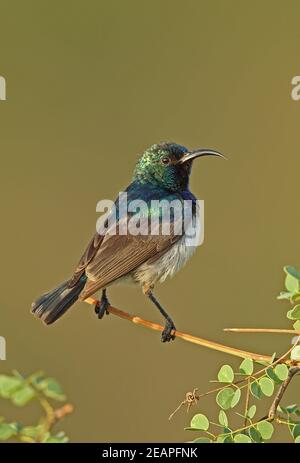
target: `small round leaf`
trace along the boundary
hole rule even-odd
[[[300,273],[295,267],[288,265],[284,267],[284,272],[285,270],[286,274],[288,274],[299,280],[300,280]]]
[[[298,438],[300,435],[300,424],[298,424],[293,428],[292,432],[294,439]]]
[[[238,389],[236,389],[231,402],[231,408],[234,408],[238,403],[241,397],[241,391],[238,387]]]
[[[299,283],[297,279],[293,276],[291,274],[287,274],[286,277],[285,282],[285,286],[288,291],[292,293],[298,291],[299,287]]]
[[[232,443],[233,441],[232,436],[230,435],[220,435],[219,437],[218,435],[216,442],[219,443]]]
[[[212,442],[211,439],[204,437],[199,437],[201,438],[197,438],[191,442],[195,443],[210,443]]]
[[[219,406],[223,409],[226,410],[230,408],[231,408],[231,403],[235,392],[232,388],[228,387],[220,391],[219,392],[216,397],[216,401]]]
[[[190,424],[192,429],[193,428],[195,429],[207,431],[209,427],[209,422],[206,416],[202,414],[196,414],[192,419]]]
[[[244,434],[236,434],[234,437],[234,442],[237,443],[250,443],[252,442],[250,437]]]
[[[291,352],[291,359],[297,361],[299,361],[300,359],[300,346],[295,346]]]
[[[228,427],[228,419],[226,413],[222,410],[220,410],[219,415],[219,419],[218,417],[220,425],[222,425],[224,427]]]
[[[293,414],[293,413],[297,412],[298,408],[298,405],[297,404],[294,404],[286,406],[286,410],[289,414]]]
[[[4,441],[17,434],[17,432],[14,425],[13,424],[1,423],[0,424],[0,440]]]
[[[255,382],[251,383],[250,390],[251,393],[255,398],[260,399],[262,398],[263,394],[260,386],[258,382],[257,381],[253,381]]]
[[[248,431],[249,435],[254,442],[260,443],[262,440],[261,434],[260,433],[255,427],[251,427]]]
[[[232,383],[234,379],[234,373],[232,368],[228,365],[223,365],[219,371],[218,375],[218,379],[220,382],[227,383]]]
[[[274,431],[274,427],[273,426],[270,422],[266,421],[262,421],[257,424],[257,428],[262,438],[266,440],[271,439],[272,436]]]
[[[297,320],[293,325],[293,327],[296,331],[300,331],[300,320]]]
[[[289,373],[288,367],[284,364],[277,364],[274,371],[277,377],[282,381],[286,380],[288,376],[288,371]]]
[[[247,416],[250,420],[251,419],[253,418],[255,414],[257,409],[256,405],[253,405],[248,409]]]
[[[267,376],[272,380],[275,382],[273,383],[280,384],[282,382],[275,373],[273,368],[271,367],[269,367],[266,371]]]
[[[264,377],[259,380],[259,384],[262,392],[265,396],[270,397],[273,395],[274,391],[274,383],[271,379],[267,377]]]
[[[254,361],[250,358],[245,358],[242,362],[239,368],[240,372],[243,374],[248,375],[252,375],[254,367],[253,362]]]
[[[300,320],[300,304],[295,305],[292,309],[288,311],[287,316],[288,319],[295,320]]]

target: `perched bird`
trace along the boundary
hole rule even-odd
[[[174,232],[177,218],[172,213],[168,219],[170,223],[170,230],[168,234],[123,234],[117,233],[111,234],[106,230],[101,233],[96,232],[82,256],[72,277],[54,289],[44,294],[32,304],[32,312],[46,324],[51,324],[59,318],[78,300],[84,300],[101,289],[102,297],[95,309],[100,319],[108,312],[109,304],[107,296],[107,287],[117,282],[131,282],[141,285],[143,291],[159,310],[165,320],[165,327],[163,331],[161,341],[166,342],[174,339],[176,328],[171,318],[153,294],[153,287],[158,282],[162,282],[181,268],[195,250],[195,246],[187,246],[187,238],[184,228],[179,235]],[[192,217],[196,214],[196,199],[189,189],[189,180],[193,160],[203,156],[217,156],[224,157],[221,153],[208,149],[198,149],[190,152],[183,146],[170,141],[150,146],[137,161],[132,182],[126,190],[128,203],[135,200],[142,200],[149,206],[148,213],[148,218],[152,219],[155,212],[151,205],[153,200],[166,200],[171,201],[175,199],[182,203],[188,199],[193,205]],[[130,213],[124,218],[120,216],[119,206],[117,206],[116,223],[119,227],[122,220],[128,221],[134,214]]]

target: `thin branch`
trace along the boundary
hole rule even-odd
[[[72,413],[74,409],[74,405],[67,403],[58,408],[54,408],[50,403],[35,387],[31,382],[31,385],[34,389],[36,393],[36,396],[39,402],[45,413],[45,417],[41,419],[41,423],[43,428],[43,430],[37,438],[37,442],[42,441],[43,435],[48,432],[50,432],[52,428],[57,422],[61,420],[66,416]],[[35,442],[35,440],[32,441]],[[22,435],[22,430],[21,433]]]
[[[244,426],[246,426],[248,421],[248,412],[250,396],[250,389],[251,381],[249,376],[247,383],[247,387],[245,403],[245,409],[244,416],[245,414]]]
[[[283,382],[277,392],[273,402],[269,410],[268,417],[269,420],[274,420],[275,417],[277,412],[278,405],[279,405],[281,400],[293,377],[300,372],[300,367],[290,367],[287,379]]]
[[[229,433],[223,433],[218,436],[226,436],[230,435],[232,436],[236,434],[242,433],[246,430],[254,427],[258,425],[260,422],[265,421],[269,421],[268,418],[263,418],[254,423],[250,423],[250,424],[234,430]]]
[[[293,348],[299,343],[298,339],[283,355],[276,359],[271,363],[267,366],[261,369],[254,373],[253,372],[252,378],[254,378],[252,382],[257,381],[257,377],[264,374],[268,368],[273,367],[280,363],[290,364],[292,362],[288,359]],[[239,389],[243,389],[248,386],[248,382],[251,377],[249,376],[244,376],[246,377],[232,383],[229,383],[225,385],[212,389],[204,393],[198,394],[198,401],[202,397],[204,397],[211,394],[216,393],[231,386],[232,384],[236,386],[242,384]],[[262,420],[266,420],[265,416]]]
[[[251,358],[256,361],[261,362],[269,362],[273,359],[270,355],[258,354],[242,350],[215,342],[202,338],[178,331],[175,332],[176,337],[189,342],[218,351],[242,358]],[[134,323],[156,331],[163,331],[164,327],[160,324],[154,323],[136,316],[133,316],[126,312],[110,306],[108,309],[109,313],[111,313],[121,318],[125,319]],[[96,305],[98,302],[98,300],[94,298],[90,297],[83,301],[91,305]]]
[[[289,334],[300,335],[300,331],[291,329],[278,329],[258,328],[225,328],[222,330],[226,332],[245,333],[272,333],[285,334]]]

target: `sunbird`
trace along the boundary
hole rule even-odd
[[[33,303],[31,311],[46,324],[51,324],[57,320],[78,300],[85,300],[97,291],[102,290],[101,300],[96,305],[95,310],[101,320],[108,311],[110,305],[107,294],[107,287],[120,282],[137,284],[141,286],[144,294],[154,303],[165,320],[165,326],[161,338],[162,342],[168,342],[175,339],[176,329],[173,321],[154,295],[153,290],[156,283],[164,281],[167,277],[171,277],[185,264],[195,250],[195,246],[188,246],[186,230],[182,227],[182,233],[175,233],[175,227],[177,219],[174,213],[167,216],[170,223],[169,233],[130,234],[110,233],[108,228],[94,234],[79,262],[72,277],[54,289],[44,294]],[[153,214],[158,212],[152,206],[154,200],[158,201],[165,200],[171,202],[176,199],[181,204],[185,201],[189,201],[192,206],[192,220],[196,213],[196,199],[189,189],[189,179],[193,162],[197,158],[205,156],[213,156],[224,157],[220,152],[209,149],[198,149],[191,151],[179,144],[172,142],[163,142],[151,146],[141,155],[136,164],[132,181],[126,190],[128,204],[136,200],[142,200],[149,206],[147,219],[153,219]],[[117,213],[115,221],[118,228],[123,220],[129,221],[133,215],[132,211],[125,218]]]

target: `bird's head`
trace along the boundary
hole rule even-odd
[[[191,151],[179,144],[171,142],[164,142],[159,144],[155,144],[150,147],[142,154],[137,163],[134,172],[134,179],[142,183],[151,183],[159,187],[165,188],[170,191],[182,191],[187,189],[192,165],[194,159],[204,156],[215,156],[224,157],[220,152],[208,149],[199,149]]]

